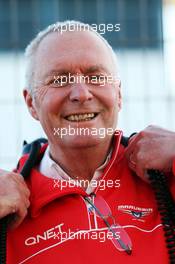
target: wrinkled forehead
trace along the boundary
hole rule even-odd
[[[62,33],[56,31],[50,33],[40,42],[39,46],[35,55],[35,64],[42,70],[43,67],[53,67],[57,65],[62,64],[65,68],[67,63],[73,66],[77,66],[82,64],[87,67],[98,64],[103,65],[108,65],[109,71],[111,71],[114,67],[114,63],[111,52],[109,48],[101,38],[97,36],[94,32],[88,31],[77,31],[71,32],[69,31]]]

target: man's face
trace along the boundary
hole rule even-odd
[[[103,140],[107,139],[91,133],[92,129],[98,131],[102,128],[104,129],[111,128],[115,129],[117,123],[118,115],[121,105],[120,86],[116,83],[106,83],[101,86],[98,82],[90,81],[93,75],[93,80],[98,80],[99,76],[107,76],[114,75],[115,70],[111,55],[108,49],[101,39],[100,39],[92,32],[67,32],[61,35],[57,32],[53,32],[43,39],[40,44],[36,53],[35,60],[35,67],[34,82],[36,86],[34,90],[30,107],[30,111],[34,118],[38,119],[48,137],[50,143],[64,146],[75,147],[89,147],[99,143]],[[72,83],[65,83],[59,86],[59,81],[65,81],[65,76],[80,76],[87,76],[87,81],[74,81],[72,78]],[[79,132],[74,135],[69,135],[70,127]],[[58,131],[63,131],[68,134],[61,137],[58,136]],[[86,130],[86,135],[80,135],[80,128]],[[26,98],[30,96],[29,93]]]

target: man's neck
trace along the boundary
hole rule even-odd
[[[81,180],[81,179],[90,181],[92,178],[96,169],[101,166],[104,162],[110,150],[111,140],[112,139],[108,139],[108,140],[104,142],[97,145],[86,148],[85,147],[81,148],[66,148],[62,149],[59,145],[59,147],[52,146],[50,143],[50,154],[53,160],[62,167],[65,172],[72,178]]]

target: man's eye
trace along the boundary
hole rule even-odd
[[[53,76],[55,77],[51,80],[50,84],[55,87],[62,87],[66,85],[68,80],[67,81],[67,76],[61,76],[57,77],[59,76]]]
[[[89,76],[90,83],[95,84],[97,84],[98,85],[103,83],[103,85],[106,79],[106,76],[102,74],[97,74],[95,75]]]

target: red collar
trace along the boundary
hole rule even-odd
[[[61,197],[72,194],[76,194],[84,196],[87,196],[87,193],[81,188],[77,186],[73,187],[68,186],[63,188],[59,188],[59,183],[60,181],[49,178],[43,175],[38,171],[34,168],[33,168],[30,173],[30,177],[26,179],[26,182],[31,192],[30,200],[31,204],[30,209],[30,213],[32,217],[35,217],[39,215],[43,207],[45,206],[56,199],[58,199]],[[111,159],[105,169],[102,178],[104,179],[113,165],[115,161],[118,161],[122,155],[121,155],[123,152],[123,148],[119,148],[122,132],[120,135],[116,133],[114,136],[113,145],[114,143],[113,150],[113,151]],[[19,162],[18,172],[20,172],[26,161],[28,157],[28,154],[22,157]],[[46,144],[41,147],[40,152],[41,157],[42,157],[46,149],[48,144]]]

